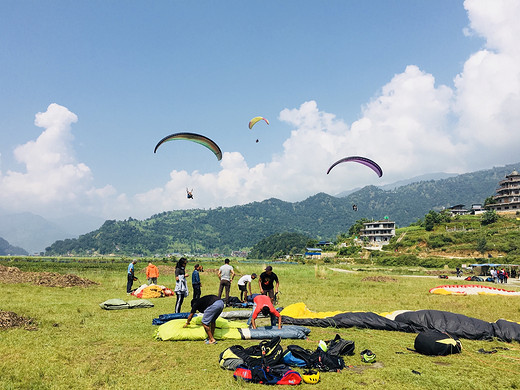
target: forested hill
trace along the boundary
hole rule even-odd
[[[4,239],[0,237],[0,256],[13,255],[28,255],[28,252],[22,248],[9,244],[9,242]]]
[[[431,209],[438,210],[458,204],[470,205],[476,203],[483,203],[488,196],[494,195],[499,181],[516,168],[519,164],[470,173],[440,180],[423,181],[406,185],[387,192],[375,186],[368,186],[343,198],[338,198],[322,193],[310,197],[304,201],[291,203],[273,199],[228,208],[181,210],[161,213],[144,220],[129,219],[122,221],[108,220],[99,229],[76,238],[56,242],[45,250],[48,255],[68,254],[139,254],[148,255],[172,253],[219,253],[228,254],[233,250],[249,249],[259,241],[273,234],[283,232],[298,232],[317,239],[334,240],[338,234],[346,232],[355,221],[362,218],[381,219],[387,216],[399,226],[406,226],[422,217]],[[357,204],[358,211],[353,211],[352,204]]]

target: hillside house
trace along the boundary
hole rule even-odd
[[[471,208],[470,213],[473,215],[481,214],[485,212],[486,211],[481,204],[473,204]]]
[[[388,244],[390,242],[391,238],[395,236],[395,222],[387,220],[381,221],[375,221],[364,223],[364,227],[360,232],[360,238],[364,239],[366,237],[371,245],[379,246]]]
[[[320,248],[306,248],[306,250],[305,255],[304,253],[305,258],[321,258],[322,253],[322,249]]]
[[[466,209],[464,204],[459,204],[448,208],[446,209],[453,215],[465,215],[470,213],[471,212],[467,209]]]
[[[507,212],[520,211],[520,175],[515,169],[511,174],[507,175],[505,179],[499,182],[499,187],[496,191],[496,195],[492,196],[496,203],[486,205],[485,208],[489,210],[494,210],[498,212]]]

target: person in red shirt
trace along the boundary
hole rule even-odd
[[[256,320],[257,316],[261,313],[265,316],[270,316],[271,322],[271,326],[276,326],[276,321],[278,324],[278,329],[282,328],[281,320],[281,316],[279,312],[275,309],[269,297],[265,295],[259,295],[254,298],[253,303],[254,303],[253,308],[252,314],[248,323],[250,323],[252,328],[255,329],[257,328],[255,319]]]

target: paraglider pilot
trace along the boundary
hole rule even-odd
[[[192,195],[193,189],[190,191],[187,189],[189,188],[186,188],[187,196],[188,199],[193,199],[193,193]]]

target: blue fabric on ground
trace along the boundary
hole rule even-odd
[[[190,313],[188,312],[184,312],[186,313],[179,313],[163,314],[158,316],[160,317],[152,319],[152,324],[155,325],[161,325],[171,320],[178,319],[187,319]]]

